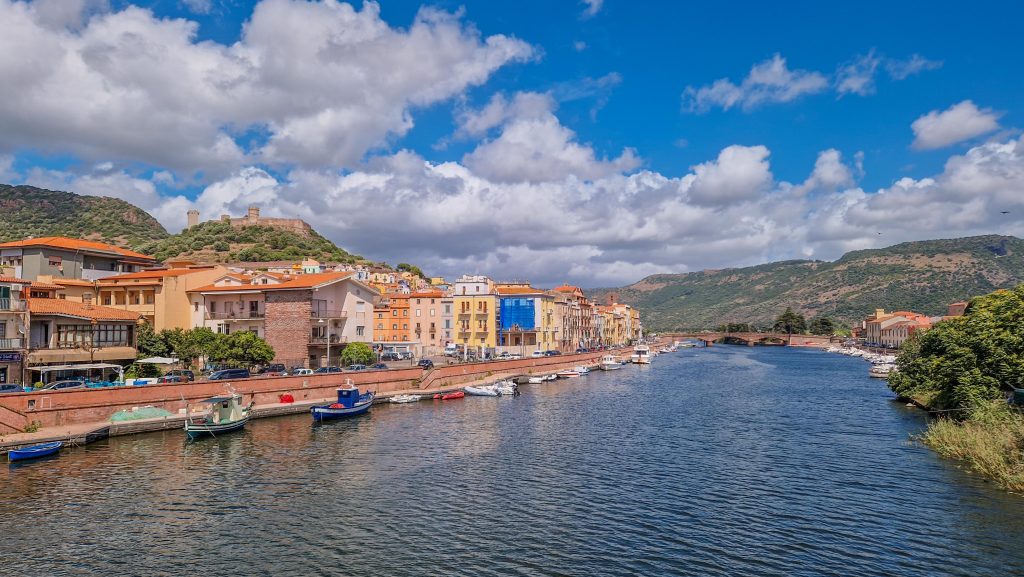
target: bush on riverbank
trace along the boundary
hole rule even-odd
[[[944,457],[955,459],[964,462],[973,471],[993,480],[1008,490],[1024,491],[1024,417],[1000,400],[977,407],[967,419],[960,421],[946,418],[942,418],[932,422],[920,440]]]

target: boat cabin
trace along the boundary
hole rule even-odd
[[[337,403],[344,408],[351,408],[360,400],[360,392],[358,388],[352,385],[336,388],[338,396]]]
[[[214,424],[235,422],[246,416],[241,402],[242,398],[241,395],[236,394],[234,395],[226,395],[204,399],[196,404],[202,404],[211,405],[212,408],[206,418],[208,422]]]

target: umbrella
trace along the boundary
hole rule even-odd
[[[137,363],[158,364],[173,364],[178,362],[178,359],[174,358],[162,357],[151,357],[143,359],[139,359],[136,361]]]

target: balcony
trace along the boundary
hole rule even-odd
[[[311,308],[311,319],[348,319],[348,311],[336,309],[329,309],[317,307]]]
[[[348,340],[347,336],[339,335],[331,335],[330,340],[330,344],[334,345],[337,344],[347,344]],[[314,345],[327,345],[327,337],[319,336],[311,336],[309,340],[309,344]]]
[[[0,350],[9,350],[24,349],[24,342],[25,342],[23,338],[0,338]]]
[[[211,312],[207,311],[205,315],[206,320],[237,320],[262,319],[266,316],[264,311],[241,311]]]
[[[0,298],[0,311],[7,312],[24,312],[26,309],[26,301],[7,298]]]

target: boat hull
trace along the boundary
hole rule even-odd
[[[487,396],[494,397],[499,396],[499,392],[495,388],[473,387],[465,387],[464,390],[467,395],[474,396]]]
[[[56,442],[46,443],[22,449],[14,449],[8,452],[8,458],[9,462],[21,461],[45,457],[55,454],[62,448],[63,442],[60,441]]]
[[[185,430],[187,437],[192,440],[209,436],[216,436],[242,430],[249,419],[247,416],[239,420],[229,423],[212,424],[202,423],[186,423]]]
[[[368,412],[372,403],[372,398],[371,400],[354,406],[350,408],[332,408],[328,405],[311,407],[311,413],[314,421],[336,420],[360,415]]]
[[[603,364],[599,366],[600,370],[607,371],[614,370],[618,370],[622,368],[621,364],[615,363],[617,364],[613,364],[605,365]]]

